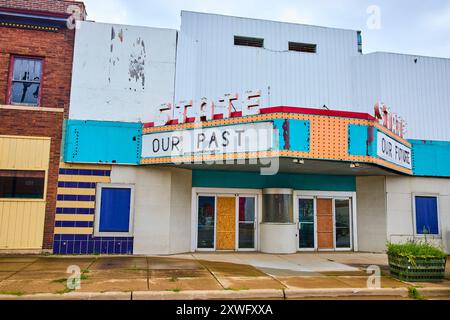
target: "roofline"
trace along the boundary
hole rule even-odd
[[[410,53],[401,53],[395,52],[379,51],[376,51],[372,52],[363,54],[363,56],[369,55],[380,54],[400,55],[405,56],[415,57],[424,58],[435,59],[439,59],[450,60],[450,57],[439,57],[422,55],[418,55]]]
[[[254,18],[238,16],[229,15],[213,13],[185,10],[181,10],[181,16],[185,11],[185,13],[189,13],[205,15],[211,15],[223,17],[242,19],[269,22],[276,23],[293,25],[311,27],[316,28],[320,28],[333,30],[337,30],[353,32],[361,32],[361,30],[348,29],[342,28],[330,27],[314,25],[298,23],[291,22],[287,22],[274,20],[258,18]]]
[[[99,24],[114,26],[125,27],[143,28],[152,29],[162,30],[171,31],[175,31],[177,34],[179,30],[170,28],[156,27],[147,26],[128,24],[115,23],[107,22],[100,22],[93,20],[85,20],[80,22],[85,22]]]

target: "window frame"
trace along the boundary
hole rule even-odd
[[[15,54],[11,54],[10,59],[8,79],[7,92],[7,98],[6,100],[8,105],[20,106],[27,107],[34,107],[38,108],[41,107],[43,88],[45,69],[45,58],[41,56],[31,56]],[[14,71],[14,67],[16,58],[17,59],[40,60],[42,64],[41,65],[41,77],[39,90],[39,94],[37,104],[19,103],[13,102],[11,101],[12,97],[12,90]]]
[[[134,234],[134,202],[135,184],[105,183],[97,183],[96,190],[95,217],[94,215],[94,237],[132,237]],[[103,188],[114,189],[112,188],[121,189],[130,189],[130,202],[129,225],[129,232],[100,232],[101,207],[102,191]]]
[[[439,238],[439,240],[442,236],[442,232],[440,214],[440,196],[439,194],[429,193],[413,193],[412,196],[412,203],[413,211],[412,209],[413,221],[413,231],[414,237],[418,237],[425,238],[425,237],[432,238]],[[416,197],[425,197],[436,198],[437,214],[437,221],[438,233],[436,234],[423,234],[417,233],[416,202]]]

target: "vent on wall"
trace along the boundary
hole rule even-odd
[[[289,42],[289,51],[293,51],[311,53],[316,53],[317,49],[317,45],[315,44],[302,43],[294,42]]]
[[[264,39],[258,38],[247,37],[239,36],[234,36],[234,45],[243,46],[256,47],[263,48],[264,46]]]

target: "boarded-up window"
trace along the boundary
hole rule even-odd
[[[264,46],[264,39],[258,38],[248,37],[238,36],[234,36],[234,45],[243,46],[256,47],[263,48]]]
[[[294,42],[289,42],[289,51],[293,51],[309,53],[316,53],[317,51],[317,45],[315,44],[304,43]]]
[[[5,198],[9,199],[13,198],[26,199],[43,199],[45,186],[45,171],[28,171],[6,170],[0,170],[0,198]]]

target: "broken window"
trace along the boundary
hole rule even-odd
[[[18,57],[13,57],[11,61],[11,73],[10,77],[9,100],[9,104],[15,104],[37,106],[40,104],[41,91],[42,73],[43,60],[38,58]]]
[[[242,46],[246,46],[263,48],[264,44],[264,39],[259,38],[255,38],[239,36],[234,36],[234,45]]]
[[[289,42],[289,51],[293,51],[309,53],[316,53],[317,49],[317,45],[315,44],[301,43],[293,42]]]

